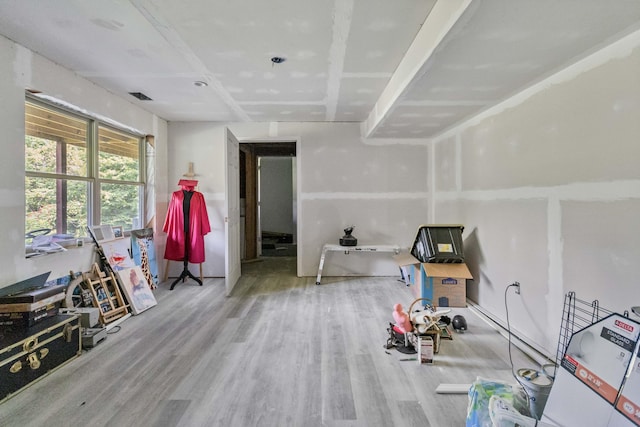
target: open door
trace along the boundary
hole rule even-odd
[[[225,127],[225,164],[226,170],[225,215],[225,279],[226,295],[229,296],[240,277],[241,273],[240,232],[239,183],[239,143],[237,139],[229,129]]]

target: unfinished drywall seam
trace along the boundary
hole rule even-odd
[[[547,311],[546,326],[551,333],[550,336],[557,336],[559,331],[559,326],[557,323],[557,313],[562,313],[565,293],[563,279],[563,250],[562,227],[562,213],[560,199],[553,195],[548,198],[547,215],[547,226],[548,264],[548,275],[547,292],[545,296]]]
[[[435,197],[436,191],[436,181],[435,177],[436,169],[436,161],[435,157],[436,145],[437,144],[433,143],[428,146],[427,150],[429,169],[427,175],[427,184],[426,188],[428,189],[428,214],[427,218],[429,223],[436,223]]]
[[[207,90],[212,90],[234,113],[239,121],[248,122],[252,120],[239,105],[223,85],[207,67],[183,39],[173,28],[168,22],[167,18],[162,15],[157,7],[151,1],[145,0],[132,0],[132,4],[159,34],[161,34],[174,49],[181,54],[184,59],[192,68],[195,75],[203,76],[202,79],[208,83]]]
[[[455,185],[456,191],[461,192],[462,190],[462,137],[460,133],[457,133],[455,140]]]
[[[570,81],[583,74],[605,64],[613,59],[623,58],[632,55],[633,50],[640,46],[640,29],[623,38],[574,63],[551,75],[547,76],[505,100],[481,112],[467,120],[454,125],[435,137],[434,140],[439,141],[455,135],[463,130],[479,124],[486,119],[496,116],[509,109],[519,106],[537,94],[552,86]]]
[[[365,145],[374,146],[387,146],[394,145],[417,146],[427,146],[431,141],[430,139],[422,138],[369,138],[361,136],[360,138],[360,142]]]
[[[347,42],[350,30],[354,4],[354,0],[336,0],[334,3],[333,18],[333,25],[332,42],[329,51],[329,63],[327,83],[326,121],[331,122],[335,120],[335,117],[341,84],[341,77],[344,66],[344,59],[346,55],[347,46]]]
[[[276,137],[278,134],[278,122],[270,122],[269,124],[269,128],[268,133],[269,137]]]
[[[382,193],[360,193],[338,192],[316,192],[314,193],[302,193],[301,198],[306,201],[313,200],[423,200],[429,198],[429,193],[421,192],[404,192]]]
[[[576,183],[545,187],[520,187],[504,189],[490,190],[446,191],[438,192],[438,199],[444,201],[455,201],[459,200],[482,201],[539,199],[547,199],[552,196],[560,200],[587,201],[616,201],[640,198],[640,180],[621,180],[617,181],[588,183]]]
[[[35,89],[37,88],[30,87],[32,80],[32,63],[33,53],[29,50],[18,44],[12,43],[12,45],[15,50],[15,59],[13,66],[15,81],[16,85],[26,88]]]

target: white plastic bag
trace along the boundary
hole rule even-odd
[[[526,396],[525,396],[521,386],[500,381],[486,379],[478,377],[471,386],[468,393],[469,399],[466,422],[466,427],[493,427],[489,409],[490,403],[490,398],[495,395],[503,399],[511,405],[517,410],[527,415],[529,414]]]

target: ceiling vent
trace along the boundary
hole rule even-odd
[[[140,92],[130,92],[129,94],[142,101],[151,101],[152,99],[146,95]]]

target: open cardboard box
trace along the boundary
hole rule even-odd
[[[474,278],[465,263],[423,263],[409,253],[401,253],[393,257],[400,268],[406,284],[411,287],[413,293],[416,298],[429,298],[434,306],[441,307],[466,307],[466,280]]]

